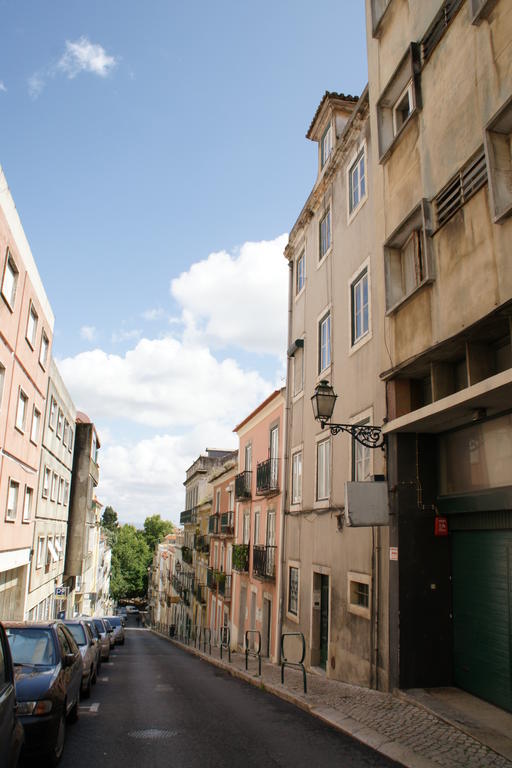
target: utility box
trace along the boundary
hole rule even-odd
[[[345,517],[344,522],[346,526],[357,527],[382,526],[389,525],[389,507],[387,481],[345,482]]]

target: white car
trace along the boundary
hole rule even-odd
[[[96,683],[97,675],[97,657],[96,646],[90,628],[84,620],[80,619],[74,620],[65,620],[64,622],[70,631],[79,649],[82,659],[82,683],[81,690],[84,698],[89,698],[91,691],[91,686]]]

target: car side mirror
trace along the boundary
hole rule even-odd
[[[64,655],[63,660],[63,667],[67,668],[68,667],[72,666],[75,661],[75,655],[72,653],[68,653]]]

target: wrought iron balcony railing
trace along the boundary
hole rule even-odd
[[[197,509],[198,508],[195,507],[182,511],[180,515],[180,524],[184,525],[187,524],[196,524],[197,520]]]
[[[201,604],[206,604],[207,600],[207,591],[206,593],[207,585],[205,584],[196,584],[195,594],[196,600]]]
[[[209,537],[206,535],[195,534],[194,539],[194,549],[198,552],[205,554],[209,553],[210,546]]]
[[[254,576],[268,580],[275,580],[276,560],[276,554],[277,546],[253,546],[253,564],[252,571]]]
[[[209,517],[208,533],[216,535],[219,533],[219,514],[214,514]]]
[[[235,496],[237,500],[241,500],[251,498],[252,471],[246,470],[237,475],[235,479]]]
[[[279,459],[271,458],[257,464],[257,493],[261,495],[266,495],[280,492],[279,491]]]
[[[240,572],[248,572],[249,566],[249,544],[234,544],[232,550],[232,568]]]
[[[220,533],[228,535],[234,535],[234,512],[228,512],[221,514],[220,519]]]
[[[223,578],[219,579],[218,586],[219,584],[219,594],[223,596],[224,600],[227,601],[231,600],[231,583],[232,579],[230,574],[222,574]]]
[[[174,590],[177,594],[181,596],[183,588],[182,582],[181,581],[179,577],[175,575],[173,575],[171,580],[172,586]]]
[[[215,573],[214,569],[208,567],[207,572],[207,587],[211,589],[212,590],[216,590],[217,586],[217,582],[215,577]]]
[[[190,565],[193,563],[193,554],[192,549],[186,546],[182,546],[182,560],[186,563]]]

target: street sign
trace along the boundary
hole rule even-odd
[[[58,597],[65,597],[67,596],[68,588],[66,587],[61,586],[59,587],[55,587],[55,596]]]
[[[393,547],[393,546],[389,548],[390,556],[390,560],[393,561],[398,561],[398,547]]]

